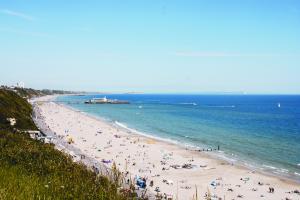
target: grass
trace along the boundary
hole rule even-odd
[[[118,192],[119,180],[110,180],[106,177],[101,175],[97,175],[82,164],[74,163],[70,157],[63,153],[55,149],[53,145],[49,144],[44,144],[39,141],[33,140],[24,132],[17,132],[12,129],[3,119],[0,123],[0,199],[93,199],[110,199],[117,200],[130,199],[134,196],[131,192],[124,194]],[[19,130],[34,129],[35,126],[30,117],[31,111],[31,106],[21,97],[10,91],[0,90],[0,104],[1,118],[14,117],[18,120],[16,126]]]
[[[3,89],[0,89],[0,129],[6,129],[10,128],[10,125],[6,118],[14,118],[18,121],[14,127],[20,130],[29,130],[27,129],[35,130],[37,129],[31,117],[32,110],[31,105],[25,100],[27,99],[22,98],[17,94],[14,92]]]

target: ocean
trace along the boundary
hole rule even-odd
[[[300,95],[193,95],[149,94],[116,94],[98,95],[89,94],[82,96],[60,96],[56,100],[73,108],[104,119],[110,122],[129,129],[187,147],[201,149],[220,147],[220,151],[214,153],[214,156],[255,169],[290,178],[300,182]],[[129,100],[130,104],[111,105],[107,104],[84,104],[85,101],[95,97],[105,97],[112,99]]]

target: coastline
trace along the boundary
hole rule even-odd
[[[291,180],[284,180],[279,177],[271,176],[273,175],[250,170],[244,166],[233,165],[224,160],[218,159],[207,153],[188,149],[170,142],[146,135],[134,130],[111,123],[102,119],[83,112],[62,104],[58,104],[49,99],[42,104],[37,106],[46,112],[44,112],[45,123],[59,135],[66,136],[66,130],[64,134],[60,126],[67,128],[68,124],[63,124],[67,119],[52,112],[51,109],[59,110],[60,114],[67,113],[70,115],[74,115],[78,118],[82,118],[91,124],[100,128],[103,133],[108,132],[103,139],[105,142],[99,142],[100,146],[104,146],[110,142],[108,149],[113,149],[109,151],[119,151],[127,147],[131,147],[128,152],[130,156],[135,157],[130,162],[136,162],[141,158],[151,160],[151,165],[144,163],[134,165],[132,170],[128,170],[132,174],[149,177],[154,180],[155,187],[151,188],[148,187],[151,192],[155,192],[154,189],[157,185],[162,192],[170,192],[173,197],[178,195],[179,199],[190,199],[195,193],[195,184],[197,186],[200,196],[204,196],[209,189],[211,193],[217,195],[218,197],[235,198],[240,195],[247,199],[251,199],[260,198],[262,194],[266,199],[281,199],[287,197],[294,199],[300,197],[293,193],[289,194],[287,192],[299,189],[299,184]],[[96,143],[97,141],[90,137],[92,135],[77,134],[72,135],[75,141],[74,145],[99,161],[102,156],[108,156],[104,150],[100,153],[91,152],[87,146],[83,143]],[[117,162],[121,170],[127,168],[128,163],[126,162],[125,166],[120,162],[125,158],[119,159],[118,155],[114,155],[110,152],[110,157]],[[191,169],[174,169],[170,166],[175,163],[180,165],[187,163],[193,166],[198,166]],[[69,121],[69,125],[74,126],[74,130],[79,129],[82,133],[84,126],[76,126],[76,121]],[[275,187],[276,194],[268,193],[268,187]],[[151,171],[161,175],[160,177],[153,177]],[[116,143],[118,144],[110,145],[116,141],[123,138],[127,139]],[[163,180],[171,180],[174,184],[167,184]],[[133,155],[137,149],[140,151],[139,155]],[[265,186],[258,186],[258,182],[263,182]],[[137,169],[146,168],[147,173]],[[216,186],[212,186],[212,182],[216,182]],[[151,151],[153,151],[154,156],[150,156]],[[117,134],[120,138],[116,137],[112,134]],[[51,120],[56,122],[51,124]],[[126,143],[124,147],[120,145]],[[177,178],[177,187],[175,181]],[[46,98],[54,98],[53,96]],[[162,165],[162,161],[166,163]],[[169,167],[163,171],[162,169]],[[84,135],[84,140],[81,139]],[[156,151],[163,150],[164,152]],[[86,132],[93,132],[91,130]]]
[[[60,105],[91,118],[102,121],[102,122],[110,124],[110,126],[114,127],[118,129],[122,129],[130,134],[132,134],[150,139],[156,140],[163,143],[166,143],[172,146],[180,148],[183,151],[190,151],[190,153],[195,153],[195,154],[199,153],[198,149],[196,147],[192,147],[192,145],[189,145],[185,143],[181,144],[179,142],[172,140],[156,136],[136,130],[137,129],[130,128],[121,122],[115,121],[98,116],[93,115],[76,109],[70,106],[61,103],[57,103]],[[263,175],[270,176],[281,180],[284,181],[296,184],[300,184],[300,179],[293,179],[289,177],[285,176],[281,174],[276,174],[270,171],[271,172],[264,170],[266,169],[259,169],[258,166],[250,165],[253,163],[249,163],[249,166],[247,166],[248,163],[240,161],[241,160],[235,160],[227,156],[218,154],[218,151],[212,150],[214,151],[211,151],[201,150],[202,154],[201,156],[206,157],[210,159],[214,159],[221,163],[225,162],[239,168],[250,171],[254,171]]]
[[[215,159],[221,162],[227,162],[228,164],[232,164],[236,166],[244,168],[247,170],[254,171],[265,175],[274,177],[282,180],[289,181],[293,183],[300,184],[300,176],[293,174],[289,174],[279,173],[276,171],[271,171],[275,169],[280,169],[284,170],[284,169],[266,165],[260,165],[250,161],[246,161],[238,158],[239,157],[234,158],[222,151],[218,151],[215,149],[212,151],[206,151],[206,149],[211,149],[210,147],[200,148],[190,143],[185,142],[181,144],[179,141],[156,136],[150,133],[137,130],[133,128],[129,127],[125,124],[121,122],[112,120],[104,117],[95,115],[82,111],[64,103],[55,101],[56,97],[51,99],[56,103],[67,108],[80,113],[94,119],[102,121],[110,124],[110,125],[119,129],[123,129],[127,132],[131,134],[136,134],[137,136],[141,136],[170,144],[170,145],[174,145],[184,150],[188,150],[192,152],[195,151],[197,154],[199,149],[203,154],[203,156],[207,156],[208,158]],[[61,96],[66,96],[65,94]]]

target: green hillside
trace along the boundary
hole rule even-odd
[[[3,89],[0,89],[0,129],[6,129],[10,127],[10,125],[8,121],[7,122],[7,118],[15,118],[16,120],[16,124],[14,127],[21,130],[29,130],[27,129],[35,130],[36,128],[31,118],[32,109],[30,104],[28,103],[26,99],[22,98],[17,94],[15,92]]]
[[[109,181],[105,176],[98,176],[90,170],[87,169],[84,165],[73,163],[71,158],[59,151],[54,149],[53,145],[49,144],[45,144],[30,138],[27,134],[20,132],[16,132],[14,128],[6,121],[6,117],[13,117],[17,120],[15,126],[18,130],[34,129],[36,128],[30,117],[31,111],[31,105],[25,100],[14,92],[0,89],[0,115],[1,119],[0,124],[0,199],[93,199],[113,199],[115,200],[128,199],[130,195],[121,194],[117,192],[118,185],[118,181],[114,182]]]

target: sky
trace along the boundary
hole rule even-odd
[[[238,92],[276,94],[300,94],[300,1],[296,0],[180,0],[72,0],[0,0],[0,84],[11,85],[21,81],[28,87],[39,89],[47,88],[80,91],[170,93]]]

